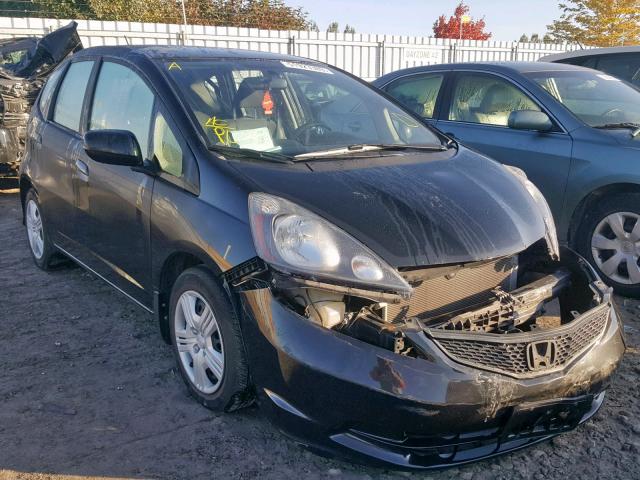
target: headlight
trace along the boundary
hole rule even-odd
[[[536,203],[539,207],[543,216],[546,232],[546,238],[551,256],[556,260],[560,259],[559,247],[556,228],[552,213],[546,200],[540,191],[527,177],[525,172],[519,168],[512,166],[504,165],[522,184],[533,198]]]
[[[317,280],[337,281],[372,287],[381,290],[408,294],[412,289],[399,274],[368,248],[339,228],[317,215],[285,199],[262,193],[250,193],[249,198],[249,211],[252,232],[257,253],[264,261],[282,271],[298,274]]]

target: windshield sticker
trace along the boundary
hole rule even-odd
[[[173,62],[168,66],[168,70],[170,71],[175,69],[180,70],[182,70],[180,65],[178,63],[174,62]]]
[[[262,127],[258,128],[245,130],[234,130],[231,134],[234,140],[240,148],[245,148],[260,151],[274,151],[275,147],[273,140],[267,127]]]
[[[319,73],[330,74],[334,73],[328,68],[320,66],[303,63],[283,61],[279,62],[287,68],[296,69],[314,72]]]
[[[217,117],[212,117],[207,120],[204,126],[207,128],[211,128],[218,139],[220,143],[226,146],[230,146],[235,143],[231,135],[231,128],[226,121],[218,120]]]
[[[597,74],[598,77],[604,80],[611,81],[621,81],[621,80],[612,76],[604,74]]]

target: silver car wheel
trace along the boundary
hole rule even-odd
[[[27,204],[26,213],[26,225],[28,238],[31,250],[35,258],[39,260],[42,258],[44,251],[44,233],[41,215],[37,203],[32,199],[30,199]]]
[[[198,293],[194,291],[185,291],[178,300],[174,316],[175,339],[181,363],[190,381],[197,390],[205,394],[212,394],[220,388],[224,373],[224,351],[222,335],[212,309],[205,299]]]
[[[616,212],[605,217],[596,227],[593,233],[591,243],[593,258],[600,271],[613,281],[627,285],[640,284],[640,267],[639,263],[640,255],[640,215],[629,212]]]

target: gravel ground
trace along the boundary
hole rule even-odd
[[[170,349],[161,341],[153,318],[81,268],[65,265],[48,274],[37,269],[31,260],[20,218],[18,195],[0,195],[0,429],[0,479],[155,478],[354,478],[478,479],[574,479],[579,478],[640,479],[640,302],[617,298],[624,319],[629,349],[603,408],[593,420],[570,433],[543,444],[499,458],[438,472],[406,473],[364,467],[318,457],[286,439],[253,408],[236,414],[213,414],[190,399],[174,365]]]

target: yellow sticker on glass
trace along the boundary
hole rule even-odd
[[[210,117],[205,124],[205,128],[211,128],[217,137],[219,142],[226,146],[230,146],[237,143],[233,139],[231,135],[231,128],[226,121],[220,120],[215,117]]]

